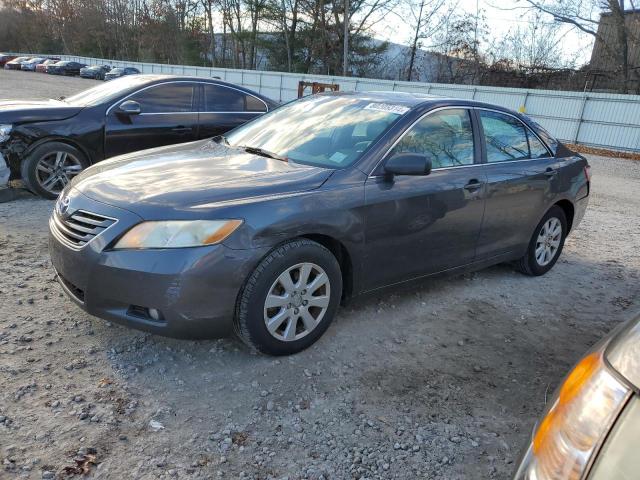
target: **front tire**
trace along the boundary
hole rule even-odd
[[[539,276],[545,274],[554,266],[562,251],[568,230],[566,216],[562,208],[558,206],[553,206],[545,215],[535,229],[525,255],[516,262],[516,268],[521,272],[527,275],[534,276]]]
[[[243,342],[252,348],[268,355],[288,355],[302,351],[317,341],[330,325],[337,309],[342,293],[342,277],[339,263],[333,254],[325,247],[308,239],[298,239],[286,243],[271,251],[260,263],[249,277],[238,298],[234,322],[235,332]]]
[[[55,199],[72,178],[90,165],[87,159],[77,148],[61,142],[49,142],[35,148],[21,163],[21,176],[27,188],[34,193],[44,198]]]

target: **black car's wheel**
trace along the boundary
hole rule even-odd
[[[89,165],[85,156],[77,149],[67,144],[59,142],[49,142],[35,148],[23,161],[21,165],[21,174],[26,187],[34,193],[48,199],[55,199],[72,178]]]
[[[342,278],[339,264],[334,255],[322,245],[307,239],[297,239],[277,247],[263,259],[250,276],[239,296],[234,323],[236,333],[247,345],[263,353],[271,355],[285,355],[297,353],[313,344],[328,328],[334,316],[342,294]]]
[[[521,272],[528,275],[537,276],[545,274],[554,266],[562,251],[567,233],[567,222],[565,212],[559,207],[554,205],[545,215],[536,228],[530,241],[526,254],[516,262],[516,268]]]

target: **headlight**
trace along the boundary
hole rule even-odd
[[[0,143],[7,141],[12,130],[12,125],[10,124],[0,124]]]
[[[609,372],[603,361],[603,351],[597,350],[581,360],[567,377],[552,401],[547,413],[537,427],[532,442],[516,474],[516,480],[540,480],[544,479],[579,480],[584,476],[592,456],[599,446],[623,407],[630,394],[630,389]]]
[[[242,224],[242,220],[229,220],[213,221],[197,220],[195,221],[152,221],[140,223],[127,232],[117,243],[114,248],[119,249],[175,248],[192,247],[216,244],[224,240]]]

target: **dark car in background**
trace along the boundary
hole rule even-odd
[[[111,67],[107,65],[96,65],[92,66],[83,67],[80,71],[80,77],[89,79],[104,80],[105,78],[105,74],[111,70]]]
[[[553,479],[558,480],[627,480],[639,478],[640,466],[637,450],[640,439],[640,315],[617,328],[582,358],[568,375],[549,401],[541,420],[536,426],[525,451],[517,466],[515,480]]]
[[[0,54],[0,67],[4,67],[6,63],[11,61],[18,57],[14,56],[16,55],[12,55]]]
[[[12,60],[5,63],[4,68],[4,69],[9,70],[20,70],[22,66],[22,64],[30,60],[31,58],[32,57],[23,56],[21,57],[17,57]]]
[[[59,61],[58,63],[52,64],[47,67],[47,74],[70,76],[76,76],[80,74],[80,70],[87,65],[78,62],[72,61]]]
[[[47,73],[48,67],[55,64],[59,62],[61,60],[58,58],[50,58],[46,60],[43,63],[36,65],[35,71],[39,73]]]
[[[128,67],[122,68],[119,67],[111,69],[104,77],[104,80],[108,81],[125,76],[132,75],[136,75],[142,73],[136,68],[132,67]]]
[[[201,338],[236,334],[250,346],[266,354],[293,354],[313,344],[328,327],[342,298],[437,274],[463,272],[503,262],[514,262],[519,271],[534,276],[548,272],[559,258],[567,234],[579,224],[587,207],[590,183],[588,161],[564,147],[530,119],[501,107],[467,100],[447,99],[418,94],[346,92],[310,96],[287,104],[215,139],[124,155],[88,169],[64,188],[50,221],[50,255],[62,287],[75,302],[91,314],[162,335]]]
[[[88,166],[109,157],[133,151],[216,136],[226,132],[274,108],[277,103],[245,88],[220,81],[191,77],[175,77],[163,75],[136,75],[114,80],[62,100],[36,101],[0,101],[0,152],[8,162],[11,172],[11,179],[22,179],[30,190],[44,197],[55,198],[72,177]]]

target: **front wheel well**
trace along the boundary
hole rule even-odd
[[[568,200],[561,200],[553,205],[560,207],[564,212],[566,217],[567,223],[567,234],[570,232],[572,227],[575,211],[573,204]]]
[[[347,249],[340,241],[330,236],[321,234],[307,234],[305,235],[301,235],[301,237],[317,242],[329,250],[337,259],[341,269],[343,284],[343,292],[342,296],[343,300],[349,299],[353,292],[353,266],[351,258]]]
[[[37,148],[44,144],[53,142],[62,143],[74,148],[80,151],[85,157],[89,165],[92,165],[94,162],[91,156],[84,147],[80,144],[66,137],[48,137],[36,141],[28,146],[25,150],[21,156],[21,162]]]

